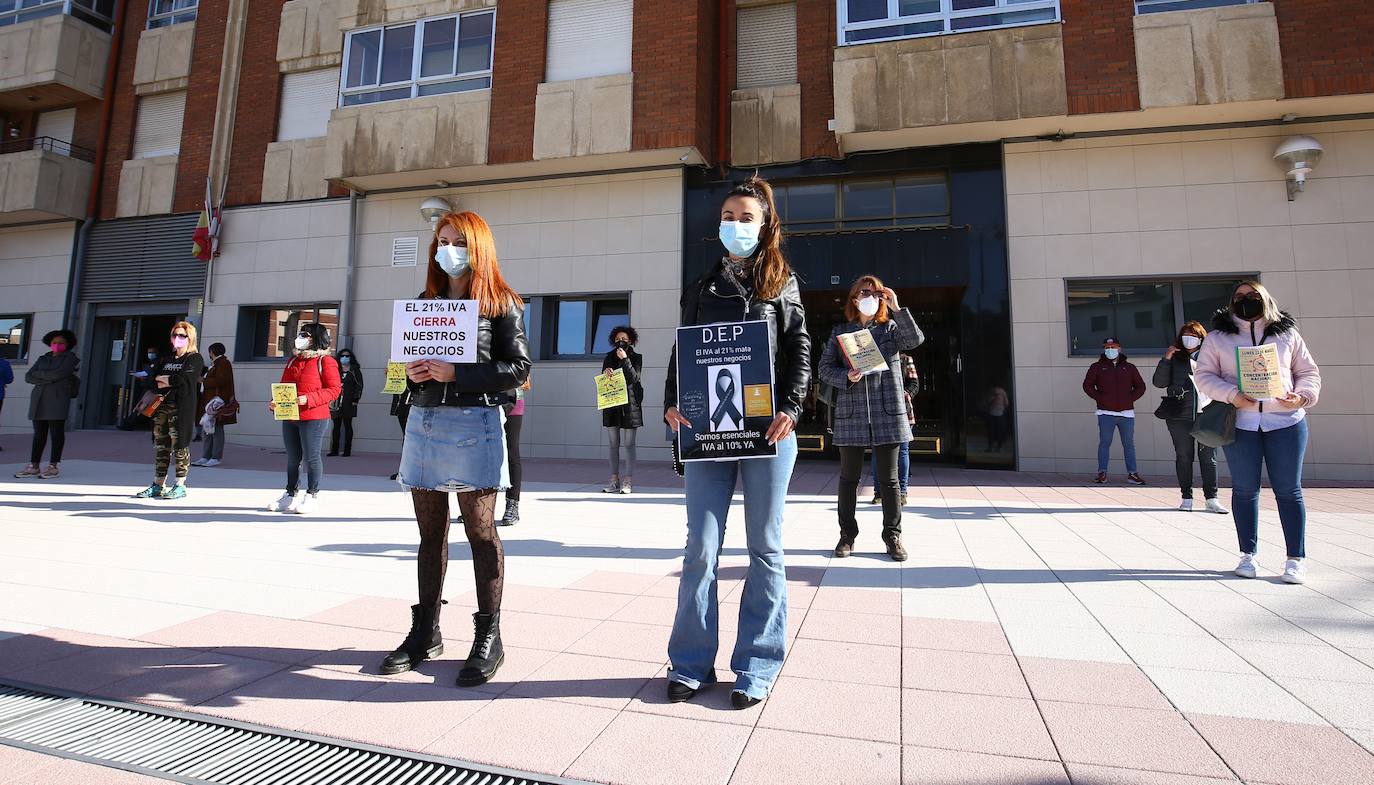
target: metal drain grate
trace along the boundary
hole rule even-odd
[[[0,743],[194,785],[587,785],[570,780],[523,773],[379,747],[291,733],[191,714],[83,697],[54,694],[41,689],[0,684]]]

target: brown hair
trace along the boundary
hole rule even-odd
[[[755,293],[761,299],[772,299],[779,295],[792,274],[790,266],[786,260],[781,248],[782,238],[781,220],[776,207],[773,191],[768,182],[756,174],[731,189],[725,200],[735,197],[752,197],[760,202],[764,210],[763,225],[760,230],[758,246],[753,256],[753,274]]]
[[[880,292],[884,285],[875,275],[865,275],[856,279],[851,286],[844,310],[846,319],[851,322],[859,322],[862,316],[858,310],[854,300],[859,298],[860,289],[867,288],[874,290],[879,301],[879,308],[875,316],[875,321],[880,324],[888,322],[889,312],[886,298],[882,296]]]
[[[187,352],[194,352],[198,351],[198,336],[196,327],[188,321],[179,321],[174,324],[169,333],[169,336],[176,333],[180,329],[185,331],[188,336],[188,341]]]
[[[1200,339],[1205,339],[1207,332],[1206,328],[1198,321],[1194,320],[1185,323],[1180,329],[1175,339],[1174,344],[1178,349],[1186,349],[1183,344],[1182,338],[1187,335],[1191,335]]]
[[[437,223],[429,251],[429,259],[424,296],[428,298],[448,296],[450,278],[435,260],[439,239],[439,230],[446,226],[453,227],[466,242],[470,267],[467,297],[478,301],[481,315],[487,318],[494,318],[505,314],[513,304],[522,303],[522,299],[502,276],[497,259],[494,237],[488,224],[476,213],[466,211],[445,214]]]

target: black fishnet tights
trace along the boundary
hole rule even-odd
[[[497,491],[491,490],[457,493],[459,508],[465,521],[465,531],[473,556],[478,608],[483,614],[500,610],[504,578],[504,560],[503,547],[495,525],[494,514]],[[416,489],[411,492],[421,538],[417,566],[419,603],[426,607],[438,604],[441,598],[448,561],[449,507],[448,493]]]

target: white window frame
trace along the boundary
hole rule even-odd
[[[0,27],[6,26],[44,17],[62,14],[73,16],[107,32],[111,29],[113,22],[112,18],[96,9],[94,0],[40,0],[40,2],[32,2],[26,7],[0,11]]]
[[[994,0],[994,6],[958,11],[953,9],[953,0],[940,0],[941,10],[937,12],[903,16],[899,14],[899,0],[887,0],[888,10],[887,16],[882,19],[850,23],[848,19],[848,0],[837,0],[837,41],[840,46],[855,46],[885,41],[955,34],[994,29],[1003,29],[1060,22],[1062,18],[1059,0]],[[1054,18],[1024,23],[991,25],[973,28],[954,30],[951,23],[956,20],[1019,11],[1033,11],[1054,9]],[[847,41],[845,33],[928,22],[941,22],[941,30],[925,33],[909,34],[895,33],[891,35],[851,42]]]
[[[184,4],[184,0],[178,5],[177,0],[173,0],[174,6],[173,10],[162,12],[156,12],[157,0],[149,0],[147,29],[160,28],[182,23],[196,21],[198,10],[198,0],[190,0],[189,4]]]
[[[420,97],[419,89],[428,85],[487,78],[489,85],[456,92],[468,92],[472,90],[490,89],[495,46],[496,11],[493,7],[474,11],[423,18],[399,23],[376,25],[347,31],[343,44],[343,62],[340,72],[338,107],[344,107],[347,97],[408,88],[408,95],[389,99],[379,99],[376,103]],[[457,20],[454,33],[454,66],[456,70],[458,42],[461,36],[462,18],[492,15],[492,29],[488,60],[486,69],[421,78],[420,72],[423,49],[423,31],[426,24],[452,19]],[[414,36],[410,79],[385,83],[380,83],[380,69],[384,58],[385,30],[413,26]],[[354,36],[379,31],[382,48],[379,52],[376,75],[379,82],[350,88],[346,86],[351,60],[351,41]]]
[[[1206,8],[1254,4],[1261,0],[1135,0],[1136,15],[1184,10],[1197,10]]]

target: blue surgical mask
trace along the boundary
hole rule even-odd
[[[458,277],[468,271],[470,266],[467,248],[462,246],[448,245],[438,247],[436,252],[435,259],[443,271],[451,277]]]
[[[720,225],[719,236],[722,243],[733,256],[741,258],[751,256],[758,244],[761,227],[760,223],[744,223],[733,221],[722,221]]]
[[[1114,360],[1118,359],[1120,352],[1119,348],[1108,348],[1104,350],[1104,354],[1108,360]]]
[[[346,366],[351,363],[351,358],[346,355],[339,358],[339,362],[343,365]]]
[[[153,353],[148,353],[146,356],[149,361],[156,361],[158,356],[157,354]]]

